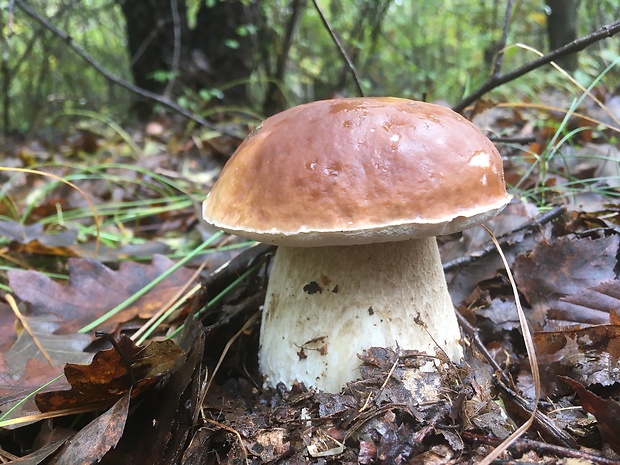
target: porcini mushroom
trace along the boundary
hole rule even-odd
[[[274,259],[263,312],[258,362],[268,385],[300,383],[330,392],[339,391],[347,382],[359,377],[357,354],[372,346],[414,349],[433,354],[438,345],[454,362],[461,360],[460,332],[442,269],[435,236],[452,233],[481,223],[497,214],[510,200],[505,188],[501,157],[491,142],[469,121],[446,107],[398,98],[355,98],[320,101],[298,106],[268,118],[244,141],[229,160],[204,203],[204,219],[229,233],[279,246]]]

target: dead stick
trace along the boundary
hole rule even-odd
[[[351,73],[358,92],[360,96],[364,97],[364,92],[362,88],[360,80],[355,66],[350,58],[347,53],[338,36],[329,23],[324,15],[317,2],[317,0],[313,0],[314,5],[320,17],[323,24],[329,33],[332,39],[336,45],[338,50],[340,54],[344,60]]]
[[[507,386],[513,384],[511,380],[489,352],[479,336],[479,330],[467,321],[463,315],[458,311],[455,312],[460,325],[464,332],[468,335],[474,346],[486,359],[493,369],[496,375],[494,378],[497,388],[514,401],[524,413],[524,416],[531,415],[532,409],[528,402]],[[542,432],[556,443],[568,447],[575,447],[575,442],[572,437],[562,430],[558,428],[550,418],[539,410],[537,410],[535,416],[534,421],[536,429]]]
[[[503,246],[508,245],[515,236],[524,232],[529,233],[535,230],[541,225],[545,224],[559,217],[567,208],[563,206],[558,206],[547,212],[542,213],[534,218],[524,225],[510,232],[498,237],[498,242]],[[487,246],[462,257],[450,261],[443,264],[443,268],[444,272],[449,272],[454,270],[459,267],[470,264],[496,251],[495,247],[492,243]]]
[[[603,39],[611,37],[620,31],[620,19],[586,36],[577,39],[530,62],[523,65],[508,73],[492,75],[487,81],[469,95],[452,107],[453,110],[460,113],[468,106],[477,100],[482,96],[491,90],[515,79],[527,73],[561,57],[583,50],[590,45]]]
[[[499,48],[491,75],[493,76],[500,75],[503,62],[509,29],[512,11],[512,0],[507,0],[504,22],[501,40]]]
[[[618,465],[618,461],[586,452],[576,449],[558,446],[538,441],[526,439],[519,439],[509,448],[520,453],[531,451],[544,452],[556,455],[562,457],[580,458],[601,465]],[[498,438],[476,434],[468,432],[461,432],[463,438],[471,442],[481,444],[485,444],[493,446],[499,444],[502,440]]]

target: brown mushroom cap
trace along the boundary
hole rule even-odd
[[[437,105],[396,98],[353,98],[319,101],[294,107],[267,119],[241,144],[226,165],[204,204],[204,220],[231,233],[266,243],[293,246],[313,246],[357,244],[400,240],[451,233],[482,222],[498,213],[510,199],[505,189],[501,157],[491,142],[471,123],[450,109]]]

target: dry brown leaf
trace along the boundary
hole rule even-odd
[[[547,332],[540,332],[533,335],[539,357],[539,362],[541,369],[542,386],[546,395],[558,394],[557,390],[563,388],[563,384],[558,385],[558,376],[562,375],[571,377],[585,386],[590,386],[596,384],[603,386],[610,386],[620,382],[620,360],[620,326],[608,325],[601,325],[585,328]]]
[[[123,434],[129,410],[130,394],[126,393],[107,411],[88,424],[66,442],[49,463],[51,465],[95,464],[111,449],[115,447]]]
[[[29,332],[20,327],[18,331],[18,339],[4,355],[7,371],[14,376],[22,373],[27,362],[34,357],[44,360],[49,356],[53,365],[60,367],[69,362],[76,363],[85,363],[93,356],[84,352],[85,347],[91,342],[91,336],[84,334],[54,335],[55,330],[60,326],[59,318],[54,315],[46,315],[35,317],[22,317],[28,322]],[[45,350],[46,356],[41,353],[40,349]]]
[[[597,427],[604,439],[616,452],[620,453],[620,403],[612,399],[605,399],[595,394],[576,381],[567,377],[561,377],[562,380],[573,388],[579,396],[583,408],[597,419]]]
[[[558,317],[567,318],[560,313],[549,312],[550,308],[567,310],[571,301],[584,302],[577,297],[588,290],[607,289],[603,284],[615,280],[616,258],[620,241],[620,237],[615,235],[594,240],[587,238],[573,240],[562,238],[552,243],[539,243],[530,254],[518,256],[515,260],[513,269],[520,293],[525,295],[531,306],[545,313],[545,319],[547,324]],[[582,307],[577,311],[567,314],[571,324],[588,323],[609,323],[609,307],[602,312],[600,307],[605,308],[604,303],[592,308]],[[545,329],[556,329],[557,325],[550,324]]]
[[[8,272],[9,283],[14,292],[20,299],[28,304],[28,309],[31,315],[44,315],[52,313],[60,317],[62,322],[56,333],[62,334],[73,333],[115,307],[158,277],[173,265],[172,260],[160,255],[154,255],[151,264],[146,265],[129,262],[122,262],[117,272],[94,260],[86,259],[69,259],[69,284],[61,284],[36,271],[13,270]],[[97,328],[106,331],[112,331],[121,322],[128,321],[138,315],[142,318],[148,318],[166,301],[172,297],[192,277],[193,271],[182,267],[158,285],[150,292]]]
[[[614,280],[601,283],[601,284],[592,288],[583,290],[574,294],[563,297],[554,302],[552,308],[547,312],[550,319],[591,324],[603,324],[610,323],[611,313],[620,308],[620,281]]]
[[[152,342],[144,347],[138,347],[128,337],[122,337],[117,343],[122,355],[114,348],[101,351],[96,354],[89,365],[67,364],[64,370],[66,378],[71,386],[71,390],[62,390],[38,394],[35,399],[38,408],[43,412],[63,410],[72,408],[95,409],[110,405],[132,388],[132,395],[138,395],[156,382],[171,370],[178,358],[184,353],[171,341]],[[131,374],[129,374],[123,358],[131,365]],[[132,387],[131,376],[135,379]]]

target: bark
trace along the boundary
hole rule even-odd
[[[548,8],[547,28],[550,50],[555,50],[575,40],[577,36],[577,30],[576,26],[577,16],[577,0],[545,0]],[[574,71],[577,67],[577,52],[557,59],[557,64],[569,71]]]
[[[171,92],[173,98],[187,88],[194,90],[218,88],[222,92],[215,92],[219,99],[217,104],[247,104],[246,82],[253,70],[255,35],[238,33],[244,26],[255,23],[255,17],[260,10],[257,4],[240,0],[220,0],[210,5],[204,1],[197,14],[195,29],[188,27],[186,4],[184,0],[146,0],[140,1],[122,0],[121,5],[126,21],[128,47],[131,58],[131,69],[135,84],[144,89],[156,93]],[[138,117],[147,118],[152,111],[153,103],[145,100],[136,103],[134,108]],[[159,72],[170,72],[170,78],[176,79],[174,88],[166,87],[169,81],[153,78]]]
[[[169,0],[148,0],[138,1],[127,0],[120,2],[126,21],[128,48],[131,58],[131,69],[135,84],[141,88],[157,94],[162,93],[166,86],[165,82],[154,78],[154,74],[159,71],[167,71],[171,70],[174,42],[174,26],[171,8]],[[133,110],[140,119],[145,119],[150,115],[153,105],[153,101],[139,100],[134,105]],[[178,2],[179,16],[182,22],[181,33],[182,49],[187,30],[185,4],[182,0]]]

